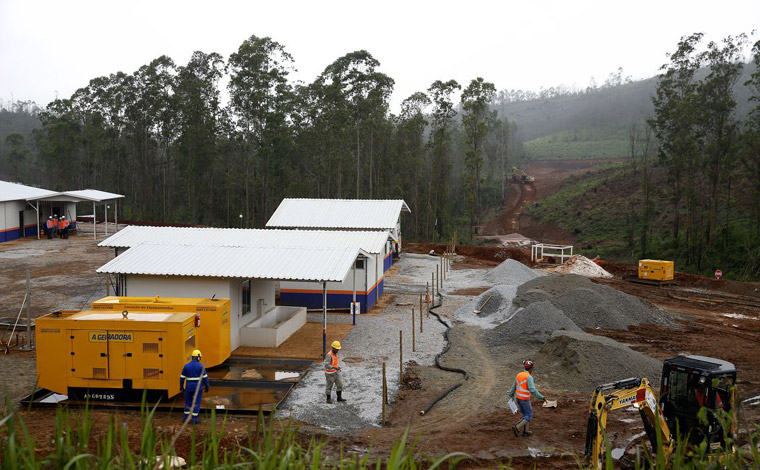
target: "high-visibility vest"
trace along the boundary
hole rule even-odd
[[[48,219],[46,222],[46,226],[48,229],[52,229],[54,225],[52,219]]]
[[[53,226],[57,228],[59,225],[59,220],[56,216],[54,219],[53,217]]]
[[[517,374],[516,379],[516,398],[523,400],[531,400],[531,394],[528,387],[528,380],[530,376],[530,372],[524,371]]]
[[[337,372],[338,362],[338,356],[334,355],[332,351],[331,351],[327,353],[327,357],[329,358],[330,362],[329,366],[325,366],[325,372],[328,373],[333,373]]]
[[[61,229],[65,229],[68,225],[68,221],[64,219],[60,221],[60,227]]]

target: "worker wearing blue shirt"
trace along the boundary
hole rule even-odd
[[[192,424],[198,424],[201,401],[203,391],[208,392],[209,388],[209,380],[205,368],[201,363],[201,352],[195,349],[192,353],[192,359],[183,368],[180,378],[180,391],[184,390],[185,395],[184,420],[186,421],[191,414],[191,420]],[[185,388],[185,381],[188,383]],[[198,389],[202,385],[202,390]],[[197,397],[195,397],[196,391],[197,389]]]

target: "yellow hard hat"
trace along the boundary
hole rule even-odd
[[[201,351],[196,349],[196,350],[193,351],[191,355],[192,357],[196,357],[201,358]]]
[[[341,343],[338,341],[334,341],[331,345],[332,348],[340,350],[341,348]]]

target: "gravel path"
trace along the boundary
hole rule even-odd
[[[411,323],[412,306],[400,306],[396,304],[409,302],[415,305],[419,297],[411,295],[398,295],[395,303],[389,306],[379,315],[357,316],[357,324],[342,343],[341,355],[346,403],[325,404],[325,379],[321,363],[315,363],[281,406],[282,414],[291,416],[296,420],[322,426],[328,430],[337,433],[356,430],[372,426],[379,426],[381,418],[382,365],[385,361],[390,402],[394,401],[399,385],[399,329],[403,332],[403,350],[405,363],[412,360],[423,366],[433,365],[434,356],[444,347],[443,333],[445,328],[432,317],[428,318],[423,315],[423,333],[419,334],[419,311],[415,308],[415,340],[416,352],[412,352]]]

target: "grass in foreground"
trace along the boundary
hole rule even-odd
[[[52,443],[36,442],[19,412],[10,412],[0,419],[0,470],[53,469],[73,470],[82,469],[149,469],[172,468],[174,460],[180,453],[174,447],[175,435],[158,432],[153,422],[154,410],[143,405],[141,413],[141,433],[138,442],[130,438],[129,430],[113,415],[105,429],[95,430],[90,410],[84,409],[76,413],[64,408],[55,410],[55,423]],[[456,452],[434,459],[421,455],[416,444],[407,442],[408,430],[394,445],[388,456],[372,459],[367,455],[329,453],[323,442],[313,437],[306,445],[297,438],[297,428],[290,423],[259,417],[254,428],[249,427],[247,441],[242,446],[225,439],[225,418],[216,416],[212,409],[205,434],[201,435],[191,428],[185,438],[185,455],[180,455],[190,469],[353,469],[435,469],[440,467],[455,468],[461,465],[467,468],[481,467],[483,463],[473,462],[468,455]],[[644,452],[634,465],[636,469],[645,468],[662,470],[669,468],[704,470],[715,468],[760,470],[760,427],[756,426],[746,445],[734,453],[727,454],[719,461],[708,455],[706,445],[688,449],[692,455],[687,457],[687,446],[680,442],[668,462],[660,452],[654,455]],[[607,445],[606,458],[602,465],[610,470],[616,466]],[[576,468],[586,468],[579,459]],[[512,468],[499,463],[497,468]],[[541,468],[537,460],[535,468]]]

